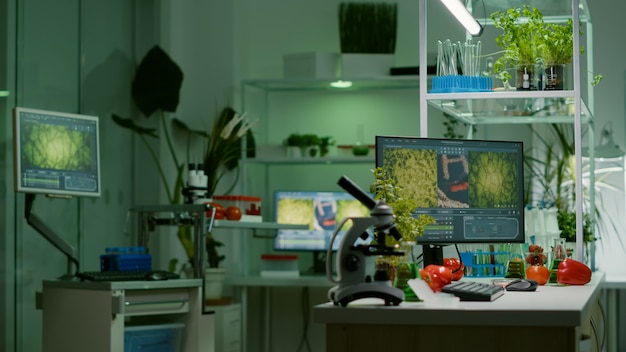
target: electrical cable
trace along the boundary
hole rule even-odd
[[[309,299],[309,287],[304,287],[302,291],[301,304],[302,313],[303,327],[302,335],[300,343],[296,351],[301,351],[303,347],[306,347],[306,351],[312,352],[311,347],[308,338],[308,331],[310,314]]]

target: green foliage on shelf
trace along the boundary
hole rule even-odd
[[[395,52],[397,24],[397,5],[394,3],[352,3],[348,2],[339,4],[339,17],[340,45],[342,53],[376,53],[391,54]]]
[[[543,14],[536,8],[531,8],[527,5],[522,8],[510,8],[504,11],[497,11],[491,14],[491,18],[494,22],[496,28],[502,29],[502,33],[496,37],[496,44],[503,49],[503,54],[494,63],[494,73],[498,74],[503,81],[508,81],[511,77],[507,70],[519,67],[526,67],[532,71],[539,62],[541,57],[542,35],[544,31],[545,24],[543,20]],[[523,18],[527,19],[522,21]]]

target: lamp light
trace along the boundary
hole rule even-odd
[[[351,81],[347,81],[340,80],[329,83],[331,84],[329,85],[334,88],[349,88],[352,86],[352,82]]]
[[[465,28],[472,36],[479,36],[482,34],[483,28],[480,23],[479,23],[462,3],[460,0],[441,0],[441,1],[451,13]]]

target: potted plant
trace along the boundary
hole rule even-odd
[[[402,237],[399,241],[390,236],[386,236],[386,245],[400,248],[402,246],[406,247],[404,249],[410,251],[417,240],[417,238],[422,236],[424,231],[425,226],[436,223],[434,219],[431,215],[422,214],[416,218],[412,215],[412,211],[416,208],[416,202],[403,194],[403,189],[387,173],[382,167],[378,167],[372,171],[375,179],[370,186],[370,192],[374,194],[374,199],[383,201],[392,208],[395,216],[395,223],[398,230]],[[394,256],[380,256],[375,259],[377,267],[382,267],[387,269],[390,273],[390,278],[393,282],[394,275],[399,264],[401,263],[402,257]]]
[[[565,66],[571,63],[573,52],[573,30],[572,19],[568,19],[567,24],[550,23],[546,23],[541,36],[542,45],[540,46],[541,52],[541,57],[546,75],[546,79],[545,90],[562,90]]]
[[[316,156],[318,151],[317,147],[319,146],[321,142],[320,137],[314,134],[306,134],[292,133],[286,138],[284,143],[287,147],[287,154],[292,157],[312,156]]]
[[[205,269],[205,300],[218,300],[222,298],[223,283],[226,275],[226,270],[218,265],[225,259],[225,255],[219,253],[218,248],[223,247],[223,243],[215,238],[212,233],[208,233],[206,238],[205,247],[207,255],[208,265],[209,267]]]
[[[193,138],[200,138],[206,141],[205,162],[211,156],[222,156],[218,162],[205,171],[209,173],[223,172],[237,168],[237,161],[241,155],[241,139],[246,137],[249,157],[254,154],[254,140],[250,130],[251,124],[243,120],[243,116],[235,113],[233,109],[226,107],[214,121],[213,130],[209,132],[193,130],[180,120],[170,116],[169,113],[174,113],[178,107],[180,90],[183,79],[182,69],[158,46],[154,46],[141,61],[132,82],[132,98],[140,112],[147,118],[157,115],[162,128],[161,135],[153,127],[146,127],[136,123],[132,118],[126,118],[113,114],[113,121],[118,125],[131,131],[137,135],[146,147],[157,168],[159,176],[166,192],[168,203],[173,205],[183,203],[184,175],[185,167],[190,161],[188,147],[186,160],[180,159],[173,143],[173,136],[180,133],[185,137],[188,146]],[[175,178],[172,186],[169,181],[157,153],[149,142],[149,138],[159,139],[164,137],[174,165]],[[180,226],[177,231],[177,235],[187,257],[187,262],[183,263],[179,271],[193,267],[194,245],[192,241],[191,228],[187,226]],[[209,178],[206,189],[214,190],[221,176],[219,173],[217,177]],[[170,271],[176,271],[178,260],[174,259],[170,262]]]
[[[509,70],[515,70],[517,77],[517,89],[529,90],[537,88],[537,79],[535,75],[537,67],[540,63],[542,39],[541,34],[545,33],[543,15],[537,8],[531,8],[527,5],[522,8],[511,8],[504,11],[496,11],[490,15],[496,28],[502,29],[502,33],[496,37],[496,44],[503,49],[503,53],[493,64],[494,73],[507,85],[511,77]]]
[[[397,5],[393,3],[358,3],[347,2],[339,4],[339,22],[342,77],[376,76],[389,74],[389,69],[393,66],[396,41],[397,23]]]
[[[330,147],[335,145],[335,141],[332,137],[328,136],[324,136],[326,137],[320,137],[319,148],[321,158],[322,157],[327,156],[330,151]]]

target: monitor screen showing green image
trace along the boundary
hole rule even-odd
[[[19,107],[14,109],[14,174],[15,190],[19,192],[32,193],[40,193],[59,196],[83,196],[96,197],[100,196],[101,188],[100,178],[99,131],[98,117],[60,112],[23,108]]]

